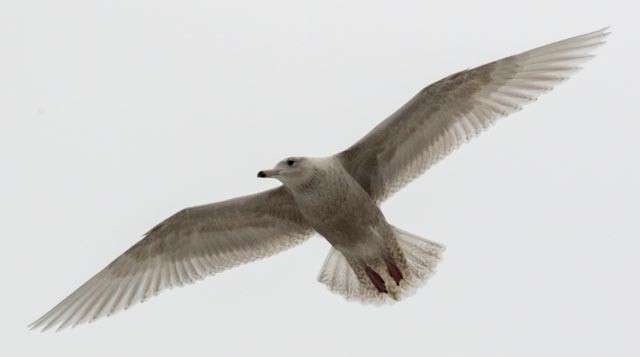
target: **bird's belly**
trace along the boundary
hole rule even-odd
[[[340,205],[333,205],[332,210],[320,209],[314,214],[309,214],[310,218],[308,220],[313,228],[336,248],[343,252],[350,252],[362,254],[366,251],[372,250],[377,250],[381,242],[381,237],[378,233],[379,227],[384,223],[378,208],[373,204],[363,204],[362,200],[348,200],[341,201]],[[318,214],[321,212],[325,214]]]

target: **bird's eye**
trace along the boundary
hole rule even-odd
[[[295,160],[292,159],[288,159],[287,161],[287,165],[289,166],[293,166],[296,163]]]

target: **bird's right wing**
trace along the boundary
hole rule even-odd
[[[377,202],[381,202],[412,180],[464,142],[468,141],[500,118],[517,111],[569,77],[573,73],[580,69],[579,65],[593,57],[592,51],[604,43],[608,33],[603,29],[594,32],[557,42],[451,75],[426,87],[399,109],[351,147],[337,155],[345,168]]]
[[[137,243],[43,316],[30,325],[31,328],[45,330],[58,325],[58,329],[94,320],[100,317],[112,314],[154,295],[165,289],[190,283],[226,269],[272,255],[300,243],[313,232],[299,212],[289,192],[283,186],[264,192],[216,203],[184,209],[154,227]]]

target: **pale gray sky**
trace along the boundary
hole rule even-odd
[[[366,356],[638,356],[637,323],[640,318],[638,242],[640,122],[637,85],[640,60],[638,10],[631,1],[536,1],[528,5],[510,1],[350,1],[110,1],[5,1],[0,4],[0,185],[2,313],[0,354],[8,356],[62,355],[66,356],[173,355],[252,356],[261,355]],[[426,85],[453,72],[609,25],[613,33],[584,71],[521,112],[509,117],[441,162],[382,207],[390,223],[448,246],[437,274],[416,295],[396,305],[379,308],[348,303],[315,280],[330,245],[318,237],[286,253],[220,274],[195,285],[169,291],[116,316],[58,334],[30,332],[25,327],[139,239],[151,226],[182,208],[263,190],[277,183],[256,179],[256,172],[289,155],[325,156],[346,148]]]

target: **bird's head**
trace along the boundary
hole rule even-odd
[[[261,178],[274,178],[280,181],[287,186],[300,184],[309,180],[313,175],[316,170],[315,159],[303,157],[289,157],[279,161],[273,169],[263,170],[258,172],[257,176]]]

